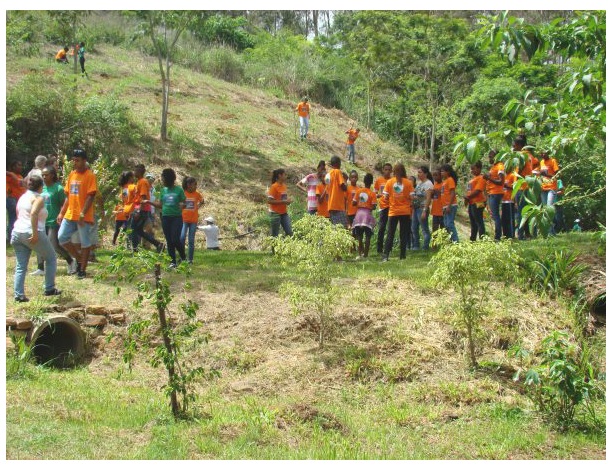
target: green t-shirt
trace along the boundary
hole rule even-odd
[[[178,186],[174,186],[170,188],[164,186],[161,191],[160,199],[162,206],[162,216],[182,216],[182,210],[179,204],[181,202],[185,202],[186,198],[182,187]]]
[[[48,227],[57,227],[57,217],[60,212],[66,198],[63,186],[58,181],[56,183],[50,186],[44,185],[43,190],[41,194],[45,201],[45,207],[48,212],[48,215],[45,224]]]

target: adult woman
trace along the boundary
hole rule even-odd
[[[292,236],[292,227],[290,218],[287,212],[287,207],[292,201],[288,198],[286,182],[287,175],[284,169],[275,169],[272,174],[271,185],[267,193],[268,197],[269,210],[271,219],[271,236],[277,237],[281,226],[287,236]]]
[[[423,235],[423,249],[428,251],[430,243],[431,235],[428,223],[429,207],[432,201],[433,187],[433,178],[427,166],[422,166],[418,168],[417,177],[417,181],[412,201],[413,211],[411,229],[412,227],[412,248],[416,250],[420,249],[419,230],[421,227]]]
[[[458,235],[455,224],[455,217],[458,209],[456,194],[457,175],[456,173],[449,164],[445,164],[440,168],[440,172],[442,179],[442,185],[440,195],[442,207],[444,226],[450,235],[453,242],[459,242]]]
[[[386,239],[382,261],[387,262],[393,245],[395,232],[398,224],[400,225],[400,259],[405,259],[407,246],[410,242],[411,230],[411,220],[410,216],[412,212],[411,201],[411,194],[414,190],[412,182],[407,177],[404,165],[398,162],[393,168],[394,177],[389,180],[386,184],[383,191],[384,197],[389,201],[389,213],[388,234]]]
[[[25,296],[24,286],[28,263],[33,250],[46,262],[45,273],[45,296],[51,296],[58,295],[62,292],[55,287],[55,279],[57,262],[55,252],[45,232],[45,223],[48,214],[43,197],[41,195],[43,187],[43,181],[41,177],[34,175],[29,179],[28,189],[19,199],[17,203],[17,219],[14,225],[11,237],[11,244],[15,248],[16,262],[14,284],[14,298],[16,302],[26,302],[30,300]]]
[[[470,240],[475,241],[479,233],[480,240],[485,233],[485,228],[483,214],[485,207],[485,198],[484,194],[485,186],[485,181],[481,173],[482,165],[481,161],[478,161],[470,167],[473,178],[469,181],[466,194],[464,197],[465,206],[468,208],[468,212],[471,229]]]
[[[442,207],[441,200],[442,179],[441,174],[439,169],[435,169],[432,173],[433,181],[434,181],[432,199],[431,203],[432,227],[433,232],[440,228],[444,228]]]
[[[168,252],[171,259],[170,268],[175,268],[177,265],[176,252],[177,250],[182,261],[186,260],[184,244],[180,242],[180,237],[182,229],[182,209],[184,208],[186,199],[184,191],[181,186],[175,186],[176,174],[172,168],[167,168],[162,171],[161,176],[163,186],[159,201],[142,200],[143,203],[150,203],[162,209],[162,227],[166,240]]]

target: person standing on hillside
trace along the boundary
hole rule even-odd
[[[489,153],[489,162],[491,166],[489,172],[482,175],[483,179],[486,180],[486,188],[488,203],[488,207],[495,226],[495,230],[494,237],[495,241],[500,241],[502,234],[501,211],[501,205],[503,197],[504,191],[505,176],[504,165],[501,161],[495,162],[497,151],[492,149]]]
[[[364,187],[357,189],[352,204],[358,209],[352,223],[353,233],[357,239],[359,244],[358,248],[359,254],[356,259],[367,258],[369,253],[370,243],[376,221],[372,214],[376,204],[376,193],[371,190],[373,182],[373,174],[367,173],[364,177]],[[363,235],[365,235],[365,244],[363,244]]]
[[[428,220],[433,191],[433,179],[428,166],[421,165],[417,172],[417,182],[412,199],[412,205],[413,211],[411,229],[412,227],[412,250],[420,250],[419,230],[422,229],[423,243],[423,249],[428,250],[430,245],[431,235]]]
[[[203,195],[197,190],[197,182],[194,177],[188,176],[184,178],[182,185],[186,197],[184,209],[182,211],[182,216],[183,224],[180,236],[180,240],[184,248],[188,238],[188,261],[190,265],[193,263],[195,244],[195,237],[198,221],[198,210],[204,203]]]
[[[413,183],[407,176],[405,166],[401,163],[396,163],[393,169],[394,177],[387,181],[383,192],[385,197],[389,203],[389,229],[384,248],[384,252],[382,261],[387,262],[393,246],[395,232],[398,224],[400,229],[400,260],[405,259],[408,246],[411,242],[411,215],[412,211],[411,194],[414,190]]]
[[[316,215],[318,208],[318,203],[316,195],[316,188],[320,182],[321,174],[323,178],[326,173],[326,165],[324,160],[321,160],[318,164],[316,173],[311,173],[296,183],[297,188],[307,193],[307,207],[309,215]]]
[[[347,185],[346,198],[346,209],[348,229],[352,230],[352,224],[358,209],[357,208],[356,204],[353,203],[358,188],[357,184],[358,180],[358,174],[356,170],[351,170],[349,177],[349,184]]]
[[[329,211],[329,217],[332,224],[340,224],[346,227],[347,225],[346,206],[346,194],[347,188],[341,168],[341,161],[340,157],[335,155],[331,157],[330,164],[332,168],[326,176],[325,179],[327,186],[327,190],[329,197],[328,205]]]
[[[19,197],[25,193],[27,189],[22,176],[23,166],[22,162],[18,160],[15,160],[8,164],[8,168],[6,172],[6,206],[8,219],[7,224],[7,229],[6,236],[8,242],[11,237],[11,232],[17,217],[16,208]]]
[[[310,106],[308,97],[306,95],[301,102],[299,102],[295,110],[298,113],[300,126],[300,139],[302,140],[306,139],[308,132],[309,128],[310,110]]]
[[[433,183],[433,187],[431,203],[432,229],[433,232],[437,231],[440,228],[444,228],[443,217],[443,213],[441,201],[441,192],[443,184],[441,174],[439,169],[432,170]]]
[[[88,76],[86,71],[85,70],[85,54],[86,52],[85,48],[85,44],[84,42],[80,42],[77,49],[77,53],[81,69],[82,75],[82,77]]]
[[[144,231],[144,227],[147,221],[151,220],[150,186],[149,182],[145,177],[145,166],[142,164],[137,164],[134,170],[134,174],[137,180],[136,185],[135,197],[133,203],[134,206],[130,220],[132,231],[132,244],[134,251],[137,251],[140,241],[140,237],[155,245],[158,253],[162,252],[165,246],[152,235]]]
[[[383,192],[385,184],[391,177],[393,166],[389,163],[385,163],[382,168],[382,176],[377,178],[374,185],[374,191],[376,192],[379,211],[379,224],[377,240],[377,251],[379,255],[383,253],[384,238],[388,219],[388,213],[389,205],[388,200],[384,197]]]
[[[348,155],[348,161],[354,163],[355,163],[355,141],[359,136],[360,130],[359,128],[355,129],[351,128],[344,133],[348,135],[346,140]]]
[[[73,168],[66,181],[64,191],[67,196],[61,211],[57,217],[57,221],[60,226],[58,233],[58,240],[61,246],[67,250],[71,256],[77,259],[77,279],[84,279],[86,275],[86,270],[92,245],[91,238],[91,233],[94,223],[94,201],[97,190],[97,183],[95,174],[88,168],[86,151],[80,149],[75,149],[72,156]],[[71,236],[77,231],[80,238],[80,251],[71,241]]]
[[[466,195],[464,197],[465,206],[467,207],[471,229],[470,237],[470,241],[475,241],[479,235],[480,240],[486,233],[483,215],[486,205],[486,200],[484,195],[486,183],[481,173],[482,169],[482,162],[478,160],[476,163],[471,166],[471,171],[473,178],[468,182]]]
[[[458,207],[456,192],[456,188],[458,176],[450,164],[445,164],[441,166],[440,171],[442,179],[442,185],[440,194],[443,216],[443,220],[445,228],[451,236],[451,241],[455,243],[459,241],[458,234],[455,224],[455,219]]]
[[[287,175],[284,169],[275,169],[272,174],[271,185],[268,190],[267,194],[268,198],[269,210],[271,221],[271,237],[278,237],[281,225],[286,236],[293,236],[292,227],[290,218],[287,212],[287,207],[292,201],[288,196],[286,182]]]

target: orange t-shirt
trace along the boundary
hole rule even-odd
[[[95,195],[97,191],[97,187],[95,174],[88,168],[85,172],[81,173],[74,170],[69,174],[64,190],[68,199],[68,208],[64,217],[66,220],[80,221],[80,214],[87,198],[91,195]],[[94,203],[92,202],[85,214],[84,221],[90,223],[94,223]]]
[[[384,195],[388,196],[389,204],[389,217],[404,215],[411,215],[412,210],[412,206],[410,193],[414,191],[413,185],[410,179],[404,178],[399,182],[396,177],[393,177],[386,182],[384,189]]]
[[[506,175],[503,195],[502,202],[511,202],[512,200],[512,194],[513,186],[517,178],[515,172]]]
[[[65,59],[66,57],[66,52],[64,49],[60,49],[57,53],[55,57],[56,60]]]
[[[6,174],[6,187],[7,197],[11,197],[17,199],[24,193],[27,191],[26,187],[20,185],[20,183],[23,179],[22,175],[14,173],[18,179],[14,179],[13,176]]]
[[[454,195],[453,203],[452,200],[451,190],[456,190],[456,184],[454,180],[451,176],[448,176],[447,179],[443,180],[441,184],[441,192],[440,196],[441,200],[441,206],[457,205],[456,195]]]
[[[431,215],[436,216],[442,216],[443,214],[441,200],[441,192],[443,184],[442,181],[438,183],[434,183],[433,189],[434,189],[432,196],[431,209]]]
[[[485,201],[484,190],[485,192],[486,182],[481,174],[476,176],[470,180],[467,186],[467,196],[470,196],[475,190],[480,190],[480,193],[473,197],[469,199],[469,204],[481,203]]]
[[[356,130],[352,129],[351,129],[347,131],[348,136],[347,143],[349,145],[353,145],[355,141],[359,136],[359,134]]]
[[[370,189],[365,187],[357,188],[355,195],[355,199],[357,203],[355,207],[357,210],[361,208],[365,208],[371,210],[375,209],[376,201],[376,193]]]
[[[385,177],[380,177],[375,180],[374,186],[374,190],[378,196],[378,205],[380,210],[383,210],[389,207],[389,202],[383,195],[384,187],[388,181]]]
[[[317,215],[322,216],[326,218],[330,217],[328,206],[328,202],[329,196],[325,189],[326,185],[322,183],[319,183],[316,188],[316,193],[318,200]],[[325,191],[323,196],[322,194],[324,190]]]
[[[286,200],[288,195],[287,194],[287,185],[276,182],[271,185],[268,191],[268,198],[276,200]],[[287,214],[287,204],[269,204],[270,212],[274,212],[278,214]]]
[[[131,213],[134,207],[134,202],[136,198],[136,184],[127,184],[122,187],[121,191],[120,196],[125,214],[128,215]]]
[[[346,198],[345,193],[341,188],[341,185],[344,184],[344,178],[340,169],[334,168],[327,173],[325,180],[327,187],[327,191],[329,195],[329,205],[328,207],[330,211],[346,211],[345,202]]]
[[[489,174],[491,179],[497,181],[501,179],[501,174],[504,174],[504,165],[502,162],[498,162],[490,169]],[[488,180],[486,183],[486,189],[487,193],[492,195],[497,194],[503,194],[503,186],[495,184]]]
[[[309,116],[310,108],[310,104],[306,102],[300,102],[297,106],[296,108],[300,117],[307,117]]]
[[[137,181],[136,188],[136,193],[134,202],[135,206],[133,207],[140,207],[141,211],[146,212],[151,212],[151,205],[147,203],[147,204],[140,205],[142,200],[146,199],[150,200],[150,183],[144,176]]]
[[[199,205],[203,198],[202,194],[197,191],[192,192],[184,191],[185,197],[185,207],[182,211],[182,216],[183,222],[188,223],[198,223],[198,211]]]
[[[128,215],[126,213],[123,209],[123,205],[124,204],[120,203],[116,205],[115,210],[115,220],[118,221],[125,221],[128,219]]]
[[[548,160],[542,159],[540,162],[540,170],[547,169],[547,175],[542,176],[542,189],[546,191],[553,190],[557,190],[557,181],[555,180],[552,181],[551,178],[559,171],[559,167],[555,158],[549,158]]]
[[[350,183],[347,187],[346,196],[346,203],[347,207],[346,209],[347,215],[355,215],[358,209],[356,205],[353,205],[353,201],[359,188],[358,186],[352,186]]]

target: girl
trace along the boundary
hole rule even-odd
[[[123,206],[122,203],[118,203],[115,207],[113,211],[115,218],[115,227],[112,241],[112,245],[116,245],[116,241],[121,231],[125,232],[127,228],[127,216],[123,210]]]
[[[367,173],[364,178],[364,188],[358,188],[352,201],[353,206],[357,209],[356,213],[352,222],[353,234],[358,240],[359,244],[359,255],[357,259],[361,257],[367,258],[370,246],[371,239],[376,222],[372,212],[376,205],[376,193],[371,190],[371,186],[373,183],[373,174]],[[363,234],[366,238],[364,247],[363,244]]]
[[[268,200],[271,223],[271,236],[277,237],[281,226],[287,236],[292,236],[292,229],[290,217],[288,216],[287,207],[292,201],[288,198],[286,182],[287,176],[284,169],[275,169],[272,174],[271,186],[268,191]]]
[[[428,224],[429,208],[430,207],[433,193],[433,178],[427,166],[422,166],[418,169],[417,176],[418,180],[412,200],[413,213],[412,220],[412,246],[414,250],[420,249],[419,236],[419,228],[422,228],[423,238],[423,249],[428,251],[430,243],[431,235]]]
[[[513,238],[515,230],[514,223],[515,214],[514,201],[512,197],[513,186],[517,177],[515,171],[505,176],[504,190],[501,208],[501,219],[503,235],[507,238]]]
[[[189,264],[193,263],[195,243],[195,236],[198,220],[198,209],[205,203],[202,194],[197,191],[197,181],[192,177],[189,176],[184,178],[182,185],[186,197],[185,206],[182,212],[182,216],[183,224],[180,239],[184,249],[186,239],[188,234],[189,245],[188,248],[188,260]]]
[[[449,164],[445,164],[440,169],[442,180],[442,184],[440,194],[443,216],[444,226],[450,235],[453,242],[459,242],[458,235],[455,225],[455,218],[458,206],[457,205],[456,191],[457,175]]]
[[[444,228],[443,218],[443,214],[440,195],[442,187],[442,180],[440,171],[441,170],[437,169],[432,172],[433,182],[434,180],[431,205],[431,209],[433,232],[440,228]]]
[[[392,165],[389,163],[385,163],[382,168],[382,175],[375,180],[374,189],[376,191],[377,195],[379,214],[379,220],[377,240],[377,252],[382,255],[383,251],[384,237],[386,231],[386,227],[388,220],[388,210],[389,206],[387,201],[383,194],[384,187],[385,185],[391,177],[392,169]]]
[[[346,210],[348,222],[348,229],[352,229],[352,224],[354,220],[357,210],[357,206],[353,203],[357,189],[358,174],[355,170],[351,170],[349,177],[349,182],[346,193],[347,195],[347,205]]]
[[[412,211],[411,202],[411,194],[414,189],[411,180],[407,177],[404,165],[398,162],[393,169],[394,177],[389,180],[385,185],[383,193],[385,198],[389,203],[389,214],[388,233],[385,244],[382,262],[388,261],[390,252],[392,248],[396,229],[398,224],[400,225],[400,259],[406,259],[406,250],[411,238],[411,220],[410,216]]]
[[[309,215],[316,215],[318,206],[317,204],[316,189],[320,182],[320,175],[324,176],[326,173],[326,164],[324,160],[320,160],[318,164],[316,173],[312,173],[306,176],[296,184],[298,188],[307,194],[307,207]]]
[[[480,240],[485,233],[485,228],[483,214],[486,205],[484,196],[485,184],[485,180],[481,174],[482,164],[480,160],[470,167],[473,178],[468,182],[467,192],[464,198],[465,205],[468,209],[469,218],[471,227],[470,241],[475,241],[479,233]]]
[[[15,249],[16,262],[14,282],[14,298],[16,302],[26,302],[30,301],[25,295],[24,287],[28,264],[32,250],[46,262],[45,273],[45,296],[58,296],[62,292],[55,287],[55,281],[57,262],[55,252],[45,232],[45,224],[48,214],[43,197],[41,195],[43,188],[43,179],[37,175],[32,175],[29,180],[27,190],[19,199],[16,207],[17,217],[12,231],[10,243]]]
[[[326,185],[325,174],[319,176],[320,183],[317,186],[316,190],[317,204],[317,215],[322,216],[329,219],[330,217],[328,206],[328,200],[329,198]]]
[[[119,185],[121,190],[120,195],[120,209],[115,209],[117,212],[116,217],[115,230],[112,243],[114,245],[116,244],[116,240],[121,229],[125,231],[132,226],[128,221],[133,210],[134,201],[136,196],[136,186],[134,183],[135,178],[132,171],[123,171],[119,179]],[[129,246],[129,237],[128,239],[128,248]]]
[[[170,268],[177,268],[176,250],[177,250],[182,261],[186,260],[186,256],[184,246],[180,240],[182,225],[182,210],[184,207],[186,199],[183,189],[179,186],[175,186],[176,174],[172,168],[167,168],[162,171],[161,176],[163,186],[159,200],[153,201],[146,199],[142,201],[143,204],[150,203],[161,209],[162,215],[162,227],[166,241],[169,255],[171,259]]]

